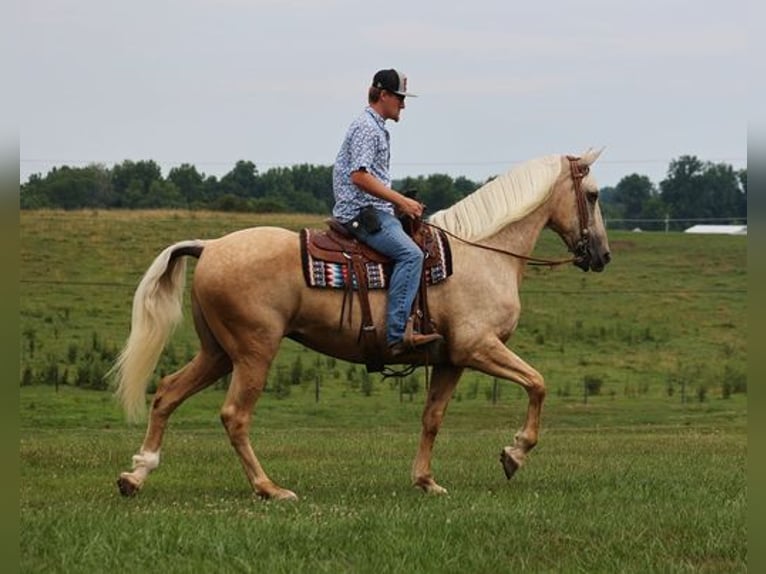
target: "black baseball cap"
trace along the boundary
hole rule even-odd
[[[397,95],[402,96],[416,97],[416,95],[407,92],[407,77],[394,69],[385,69],[377,72],[373,77],[372,86],[377,88],[386,90]]]

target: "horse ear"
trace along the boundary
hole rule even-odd
[[[587,151],[583,153],[580,159],[579,164],[582,166],[589,166],[593,164],[599,157],[606,147],[602,147],[600,150],[595,150],[590,146]]]

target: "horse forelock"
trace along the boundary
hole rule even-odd
[[[560,155],[550,155],[531,160],[519,165],[484,185],[452,206],[436,213],[429,218],[430,222],[469,240],[479,240],[493,235],[509,224],[524,218],[536,209],[547,200],[561,171],[562,164]]]

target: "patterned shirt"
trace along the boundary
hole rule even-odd
[[[351,182],[351,175],[354,171],[365,170],[390,188],[391,180],[389,173],[390,151],[390,137],[385,125],[385,119],[368,106],[360,116],[353,121],[348,130],[336,159],[333,170],[333,187],[335,202],[332,216],[344,223],[356,217],[362,208],[369,205],[386,212],[394,214],[394,208],[391,203],[367,193]]]

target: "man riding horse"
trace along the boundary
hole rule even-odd
[[[336,202],[332,214],[357,239],[391,258],[393,266],[388,293],[386,321],[386,339],[389,353],[393,358],[413,348],[422,347],[443,338],[437,333],[418,333],[413,331],[410,312],[421,282],[424,255],[422,250],[405,231],[396,213],[404,217],[421,218],[425,205],[391,188],[389,171],[390,153],[390,135],[385,126],[386,120],[399,121],[401,110],[405,109],[405,97],[414,95],[407,92],[407,77],[392,68],[376,72],[368,92],[368,106],[350,125],[335,162],[333,172],[333,189]]]

